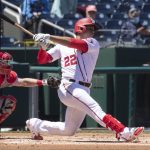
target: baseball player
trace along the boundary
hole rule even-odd
[[[39,139],[43,139],[42,134],[46,133],[50,135],[54,135],[71,136],[75,134],[75,133],[82,123],[86,115],[88,115],[92,118],[98,123],[102,126],[116,132],[117,139],[121,139],[127,141],[132,141],[136,139],[144,129],[143,127],[131,128],[126,127],[120,122],[115,118],[110,115],[105,113],[100,106],[90,95],[90,91],[92,76],[96,63],[99,54],[100,46],[99,42],[93,38],[94,33],[95,25],[94,21],[90,18],[84,18],[77,21],[74,28],[74,31],[76,35],[76,38],[56,36],[52,35],[39,33],[34,35],[33,39],[38,42],[41,47],[38,53],[38,62],[41,64],[50,63],[56,60],[60,59],[61,65],[62,76],[60,85],[58,89],[58,95],[61,102],[67,106],[65,118],[65,122],[55,122],[47,121],[36,118],[27,119],[26,124],[27,126],[32,133],[32,138],[37,140]],[[49,45],[49,40],[50,40],[58,44],[49,50],[46,51]]]
[[[16,72],[11,69],[11,67],[10,63],[13,59],[11,55],[9,53],[5,52],[0,52],[0,88],[10,87],[14,86],[29,87],[40,86],[48,84],[44,81],[46,80],[41,80],[29,78],[20,78],[18,77]],[[8,96],[0,96],[0,124],[10,116],[15,109],[16,107],[16,99],[15,97],[11,95],[6,95]]]

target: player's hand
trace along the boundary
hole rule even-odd
[[[35,34],[33,37],[34,41],[38,43],[42,48],[42,49],[46,50],[49,46],[50,45],[49,41],[50,37],[50,34],[46,34],[40,33],[39,34]]]
[[[37,42],[41,39],[45,39],[49,40],[50,38],[50,34],[37,33],[39,34],[34,34],[33,39],[33,40]]]

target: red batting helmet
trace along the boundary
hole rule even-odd
[[[74,30],[75,33],[84,33],[86,30],[86,26],[91,25],[95,26],[95,21],[90,18],[84,18],[80,19],[76,22]]]
[[[14,60],[13,59],[12,55],[8,54],[10,53],[4,52],[5,53],[1,52],[0,53],[0,66],[6,68],[10,68],[10,62]]]

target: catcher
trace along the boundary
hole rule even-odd
[[[10,62],[13,61],[13,58],[9,53],[5,52],[0,52],[0,88],[10,87],[14,86],[27,87],[42,86],[47,85],[47,80],[45,79],[41,80],[30,78],[20,78],[18,77],[16,72],[11,69],[11,67]],[[15,97],[11,95],[6,95],[8,96],[0,96],[0,124],[4,121],[12,114],[16,107],[16,99]],[[50,78],[49,81],[52,81]],[[51,83],[52,85],[52,82]]]

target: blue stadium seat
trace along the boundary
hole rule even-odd
[[[120,4],[120,0],[97,0],[97,4],[110,4],[112,8],[113,7],[116,8],[118,4],[119,2]]]
[[[117,42],[118,37],[116,36],[118,35],[105,36],[106,35],[99,37],[99,41],[102,42],[104,42],[108,44],[112,42]]]
[[[141,14],[140,12],[140,20],[142,24],[146,26],[150,26],[150,13],[146,13],[142,12]]]
[[[143,19],[150,19],[150,13],[142,12],[140,14],[140,18]]]
[[[103,13],[109,17],[110,17],[111,14],[115,12],[114,11],[115,7],[114,9],[110,4],[106,3],[102,3],[104,4],[98,4],[96,5],[98,12],[99,13]]]
[[[141,19],[141,23],[145,26],[148,26],[146,27],[150,26],[150,20],[148,19]]]
[[[111,15],[112,20],[113,19],[119,19],[117,20],[121,19],[119,20],[123,19],[124,20],[128,18],[127,14],[125,13],[120,13],[118,12]]]
[[[122,25],[123,21],[121,20],[111,20],[107,21],[107,23],[105,25],[107,29],[120,29]]]
[[[15,39],[11,37],[1,37],[0,40],[0,46],[3,47],[11,47],[16,45],[14,45]]]
[[[93,5],[94,5],[98,2],[95,0],[78,0],[78,5],[82,6]]]
[[[9,2],[17,6],[20,6],[23,2],[25,0],[6,0]]]
[[[96,6],[98,11],[105,10],[110,10],[111,9],[111,5],[108,3],[100,3],[102,4],[97,4]]]
[[[84,17],[82,15],[78,13],[73,14],[69,13],[71,14],[65,14],[63,18],[64,19],[74,19],[76,20],[82,18]]]
[[[78,3],[91,3],[91,4],[96,2],[98,0],[85,0],[87,1],[83,0],[78,0]]]
[[[110,19],[106,13],[102,12],[98,13],[97,12],[96,19],[97,20],[102,23],[104,24],[106,22]]]
[[[144,45],[150,45],[150,38],[145,38],[144,41]]]
[[[58,25],[68,30],[73,31],[75,22],[76,22],[76,20],[70,19],[63,19],[59,21],[58,20],[57,25]]]
[[[143,0],[144,2],[149,3],[150,3],[150,0]]]
[[[116,10],[118,11],[116,12],[123,12],[127,13],[130,8],[130,6],[129,5],[121,4],[123,3],[119,4]]]
[[[127,3],[125,2],[130,3],[140,3],[140,4],[144,2],[143,0],[121,0],[123,4],[124,3]]]
[[[98,2],[103,3],[110,3],[119,2],[121,0],[97,0]]]
[[[144,6],[143,4],[142,11],[143,12],[145,12],[150,13],[150,4],[145,4]]]

